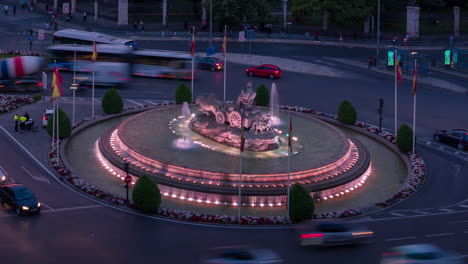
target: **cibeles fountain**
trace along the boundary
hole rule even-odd
[[[312,115],[256,106],[254,102],[256,95],[249,84],[247,90],[242,90],[236,102],[221,102],[213,96],[204,97],[200,96],[193,105],[184,104],[182,108],[177,105],[168,105],[156,108],[133,115],[107,130],[100,138],[98,155],[102,163],[120,173],[124,162],[130,163],[130,174],[136,176],[147,174],[154,178],[157,182],[163,195],[177,199],[200,203],[235,206],[285,206],[287,198],[287,182],[303,184],[316,200],[325,200],[344,195],[363,185],[371,172],[370,155],[364,146],[357,140],[334,125],[321,120]],[[288,149],[289,117],[293,122],[292,153]],[[245,138],[244,152],[240,152],[241,132]],[[242,188],[242,201],[238,199],[239,181]],[[240,166],[240,155],[242,155],[242,170]],[[290,161],[290,171],[288,171],[288,157]]]

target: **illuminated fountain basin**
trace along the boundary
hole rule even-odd
[[[238,205],[239,169],[239,149],[216,143],[193,132],[184,125],[189,119],[180,118],[180,106],[170,106],[147,111],[133,116],[111,128],[102,136],[97,148],[101,162],[119,174],[123,174],[121,170],[123,163],[127,161],[131,164],[131,174],[136,175],[147,174],[155,178],[159,184],[163,195],[189,201],[230,205]],[[360,142],[346,135],[340,130],[309,115],[293,113],[294,134],[297,139],[294,143],[294,153],[291,157],[291,183],[301,182],[317,200],[341,196],[363,185],[371,170],[369,155]],[[243,152],[242,205],[279,206],[285,205],[287,188],[287,126],[278,126],[277,130],[282,143],[278,149],[264,152]],[[194,143],[190,148],[185,148],[173,142],[190,141]],[[288,112],[280,111],[280,119],[287,120]],[[194,112],[197,107],[192,106],[190,110]]]

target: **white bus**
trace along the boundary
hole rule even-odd
[[[160,50],[136,50],[131,52],[132,70],[134,76],[155,77],[164,78],[187,79],[191,79],[191,68],[192,58],[190,54],[186,53]]]
[[[128,46],[136,50],[136,41],[131,39],[118,38],[113,36],[99,33],[79,30],[73,29],[63,29],[55,32],[53,38],[53,45],[62,44],[69,44],[88,45],[92,45],[94,41],[97,44],[125,45]]]
[[[93,45],[82,45],[65,44],[48,47],[49,59],[49,68],[53,68],[55,64],[60,70],[71,71],[76,70],[79,74],[80,83],[83,84],[91,83],[92,73],[94,66],[95,83],[99,85],[116,85],[125,84],[131,78],[130,65],[130,59],[129,55],[131,51],[130,47],[122,45],[112,45],[100,44],[96,46],[98,53],[97,60],[94,64],[91,60],[93,49]],[[76,54],[76,65],[74,62],[75,52]]]

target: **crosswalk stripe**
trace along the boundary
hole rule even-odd
[[[441,211],[448,212],[452,212],[455,210],[449,209],[439,209]]]
[[[390,215],[399,216],[406,216],[404,214],[394,213],[393,212],[389,214],[392,214]]]
[[[144,105],[133,100],[127,99],[125,100],[131,103],[135,104],[139,106],[143,106]]]

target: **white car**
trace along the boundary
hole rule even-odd
[[[436,246],[429,244],[416,244],[414,245],[408,245],[395,247],[383,254],[381,264],[406,263],[412,263],[417,264],[417,263],[450,264],[463,264],[461,257],[453,253],[445,251]]]
[[[357,227],[340,222],[316,221],[315,222],[307,223],[297,227],[297,239],[300,246],[329,246],[353,244],[368,242],[373,238],[374,233],[366,228],[362,227]]]
[[[54,109],[52,108],[46,108],[45,112],[44,110],[44,115],[42,119],[42,125],[44,128],[48,126],[47,125],[49,118],[53,115],[54,111]]]
[[[206,260],[201,263],[208,264],[251,264],[270,263],[275,264],[284,263],[280,256],[276,253],[270,249],[253,249],[237,247],[231,247],[222,249],[210,259]]]

